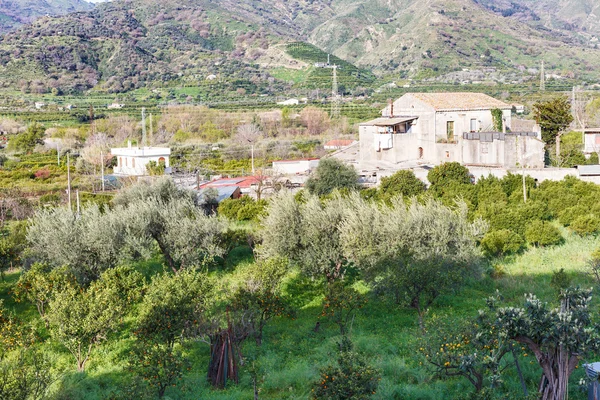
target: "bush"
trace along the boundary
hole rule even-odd
[[[425,184],[415,176],[413,172],[409,170],[401,170],[388,177],[383,177],[381,180],[381,184],[380,189],[385,198],[401,195],[407,197],[417,196],[425,191]]]
[[[375,393],[378,386],[379,372],[369,365],[366,362],[362,356],[353,351],[353,346],[350,340],[345,335],[339,344],[339,352],[337,362],[338,366],[329,366],[321,371],[319,381],[315,383],[311,398],[316,399],[345,400],[361,400],[370,398]]]
[[[576,233],[581,236],[584,236],[594,234],[600,231],[600,219],[596,215],[588,214],[577,217],[571,224],[570,228]]]
[[[537,246],[549,246],[562,243],[563,238],[559,230],[549,222],[537,220],[532,222],[526,230],[525,237],[528,243]]]
[[[252,220],[256,220],[265,213],[266,205],[267,204],[265,200],[261,200],[257,201],[248,196],[243,196],[238,199],[227,199],[221,202],[217,210],[218,214],[232,220],[243,221]]]
[[[520,235],[508,229],[500,229],[502,230],[493,231],[486,234],[481,241],[481,247],[486,255],[487,257],[500,256],[508,254],[516,253],[522,249],[524,245],[524,240]]]
[[[558,217],[560,223],[565,226],[569,226],[578,218],[585,215],[589,212],[589,208],[582,205],[578,205],[576,206],[570,207],[561,211]]]
[[[353,190],[359,188],[358,179],[358,175],[354,167],[344,164],[343,162],[333,158],[325,158],[320,161],[317,167],[306,183],[306,187],[311,194],[315,194],[320,196],[328,194],[332,192],[336,189],[348,189]]]
[[[472,184],[471,175],[468,169],[457,162],[451,162],[449,163],[445,163],[435,167],[429,171],[427,178],[431,185],[430,189],[439,195],[443,195],[447,187],[463,184]]]

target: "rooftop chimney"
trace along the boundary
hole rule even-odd
[[[389,109],[389,117],[392,118],[394,114],[393,104],[393,100],[392,99],[388,99]]]

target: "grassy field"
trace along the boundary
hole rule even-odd
[[[185,348],[193,361],[192,369],[177,387],[168,389],[167,396],[172,399],[252,399],[252,384],[248,367],[254,365],[259,371],[260,399],[305,399],[309,397],[312,383],[317,379],[319,368],[328,364],[335,358],[336,343],[340,338],[337,326],[322,318],[320,332],[314,333],[313,329],[320,316],[322,294],[319,285],[292,272],[287,279],[287,290],[299,310],[296,319],[277,318],[266,328],[263,346],[259,348],[249,339],[241,350],[247,361],[242,367],[239,384],[230,386],[224,391],[212,391],[206,380],[209,351],[207,344],[196,342]],[[376,399],[435,399],[468,398],[473,391],[471,385],[464,379],[435,380],[424,359],[417,351],[422,340],[415,313],[377,298],[359,281],[356,287],[367,294],[369,301],[352,322],[351,337],[357,347],[381,372],[382,377]],[[473,279],[460,293],[441,297],[429,311],[427,318],[438,317],[456,324],[475,315],[478,309],[485,307],[484,299],[499,290],[510,304],[520,304],[525,293],[534,293],[544,300],[553,301],[555,291],[549,284],[553,272],[563,267],[576,284],[588,287],[594,285],[585,272],[585,264],[591,253],[600,243],[596,238],[580,238],[565,231],[566,243],[558,247],[546,248],[532,248],[522,254],[490,263],[486,268],[497,271],[494,280],[488,272],[482,280]],[[128,398],[125,391],[131,379],[127,372],[127,362],[135,311],[125,320],[125,329],[95,349],[86,373],[76,373],[72,357],[63,347],[51,341],[33,306],[13,301],[10,292],[19,275],[17,271],[8,274],[0,284],[0,299],[29,322],[36,325],[41,334],[43,351],[52,357],[57,379],[52,388],[58,399],[107,399]],[[224,280],[235,280],[237,271],[253,261],[251,250],[242,247],[235,249],[228,259],[225,269],[217,273]],[[524,398],[514,368],[509,368],[503,376],[504,386],[498,390],[499,398]],[[530,393],[535,392],[540,372],[532,357],[521,357],[520,361]],[[149,275],[161,270],[161,260],[136,264],[137,268]],[[583,373],[580,369],[571,377],[571,398],[582,398],[576,384]]]

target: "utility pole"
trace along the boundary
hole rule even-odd
[[[102,190],[104,193],[105,189],[105,185],[104,168],[104,163],[103,154],[102,151],[100,155],[101,161],[101,177],[102,181],[101,182]]]
[[[255,175],[254,158],[254,145],[252,142],[251,147],[251,161],[252,173],[253,177]]]
[[[76,200],[77,214],[77,218],[79,218],[80,214],[80,201],[79,192],[80,191],[76,190]]]
[[[338,91],[337,69],[337,65],[333,65],[332,69],[333,69],[332,95],[331,118],[339,118],[340,114],[339,94]]]
[[[541,62],[540,79],[540,91],[545,91],[545,74],[544,61]]]
[[[149,118],[150,138],[151,143],[153,140],[153,116],[150,112]]]
[[[70,168],[70,162],[69,153],[67,153],[67,170],[68,186],[67,190],[68,198],[68,206],[70,211],[72,211],[71,194],[71,187]]]
[[[142,150],[145,146],[146,148],[146,133],[145,114],[145,109],[143,106],[142,111]]]

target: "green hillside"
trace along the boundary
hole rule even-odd
[[[0,2],[0,34],[12,30],[41,16],[50,15],[61,15],[73,12],[91,10],[94,6],[85,0],[46,0],[42,1],[36,0],[11,0]]]
[[[522,83],[536,78],[540,61],[545,60],[547,73],[572,81],[598,81],[594,66],[600,61],[600,54],[591,30],[584,31],[584,19],[593,16],[593,9],[582,3],[572,7],[565,2],[548,2],[544,12],[554,15],[549,23],[527,0],[519,6],[486,0],[435,0],[425,3],[415,0],[317,0],[313,1],[247,0],[240,1],[176,0],[165,3],[154,0],[117,0],[98,5],[94,10],[60,17],[45,17],[0,38],[0,79],[2,86],[27,93],[80,92],[93,88],[111,93],[124,92],[142,87],[181,86],[210,86],[208,91],[227,97],[239,95],[277,95],[294,83],[308,89],[330,87],[330,70],[313,68],[315,57],[291,49],[292,43],[299,43],[322,58],[328,53],[334,55],[340,68],[340,84],[350,88],[373,85],[376,77],[387,79],[429,79],[437,77],[447,83],[466,81],[484,81]],[[477,72],[454,76],[467,70]]]

